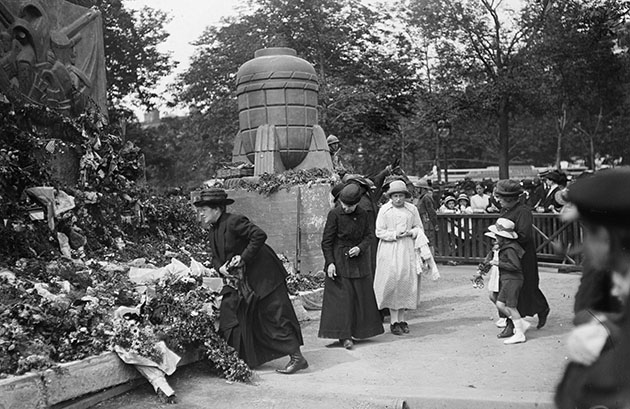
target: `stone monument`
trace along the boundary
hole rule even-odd
[[[0,93],[17,95],[32,103],[41,104],[69,115],[77,115],[83,112],[91,99],[100,108],[102,113],[106,115],[106,95],[105,62],[101,13],[97,10],[78,6],[63,0],[0,0]]]
[[[332,170],[332,163],[323,129],[318,124],[318,94],[319,86],[315,70],[309,62],[296,56],[295,50],[288,48],[268,48],[255,51],[255,58],[243,64],[237,72],[237,91],[239,115],[239,132],[235,139],[233,154],[233,162],[248,162],[254,165],[254,176],[265,173],[280,173],[286,170],[296,169],[322,168]]]

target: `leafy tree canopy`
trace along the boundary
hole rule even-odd
[[[197,43],[198,48],[189,69],[181,76],[178,86],[181,101],[195,108],[197,120],[204,123],[211,139],[230,144],[238,131],[238,122],[235,95],[235,76],[240,65],[253,58],[255,50],[267,47],[289,47],[297,50],[297,55],[312,63],[318,73],[319,83],[320,124],[327,132],[340,135],[348,149],[354,150],[363,142],[391,139],[398,131],[398,120],[410,113],[419,85],[417,75],[419,64],[407,36],[392,29],[393,17],[383,9],[366,7],[353,0],[259,0],[249,2],[248,7],[241,15],[224,20],[221,27],[208,27]],[[379,166],[385,163],[382,150],[367,151]],[[230,152],[226,147],[221,152]]]
[[[168,35],[164,27],[169,20],[168,15],[162,11],[147,7],[137,12],[126,8],[122,0],[68,0],[72,3],[86,7],[95,7],[102,13],[103,21],[108,99],[111,107],[118,107],[124,97],[129,97],[137,104],[147,107],[152,107],[157,101],[159,97],[154,89],[159,80],[170,73],[177,64],[171,60],[171,55],[158,51],[157,46],[167,39]]]

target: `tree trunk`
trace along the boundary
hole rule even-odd
[[[596,169],[595,162],[595,158],[594,145],[593,136],[589,136],[589,151],[590,167],[591,171]]]
[[[561,109],[561,115],[558,119],[556,125],[557,135],[556,158],[555,165],[556,169],[560,169],[561,165],[562,149],[562,143],[564,136],[566,132],[567,118],[567,104],[563,101]]]
[[[509,179],[509,125],[508,96],[502,96],[498,112],[499,132],[499,150],[498,154],[499,174],[499,179]]]

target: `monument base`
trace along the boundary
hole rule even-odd
[[[287,170],[283,163],[278,149],[276,129],[274,125],[265,124],[257,128],[254,161],[254,175],[259,176],[265,173],[281,173]],[[319,125],[313,125],[311,144],[308,153],[303,161],[297,166],[291,169],[298,170],[306,170],[316,168],[333,170],[333,166],[324,131]],[[235,163],[242,162],[247,163],[251,163],[244,150],[240,133],[235,139],[232,160]]]
[[[265,231],[268,237],[267,242],[277,253],[285,255],[293,265],[296,271],[303,274],[313,274],[324,268],[324,260],[321,248],[321,240],[328,212],[330,208],[330,192],[331,186],[327,184],[315,184],[311,185],[300,185],[278,191],[268,196],[264,196],[256,192],[241,190],[228,190],[228,196],[236,201],[228,207],[228,212],[243,214]]]

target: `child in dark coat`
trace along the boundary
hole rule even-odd
[[[521,259],[524,253],[523,249],[517,242],[518,235],[514,230],[515,225],[511,220],[503,218],[499,218],[494,225],[490,226],[488,230],[495,235],[497,243],[499,247],[498,261],[491,259],[490,264],[498,266],[499,270],[499,292],[496,299],[496,306],[498,310],[505,314],[508,318],[508,325],[514,325],[514,332],[512,336],[504,340],[505,345],[526,342],[525,334],[530,325],[526,320],[522,318],[517,308],[518,299],[520,290],[523,284],[523,274],[521,264]]]

